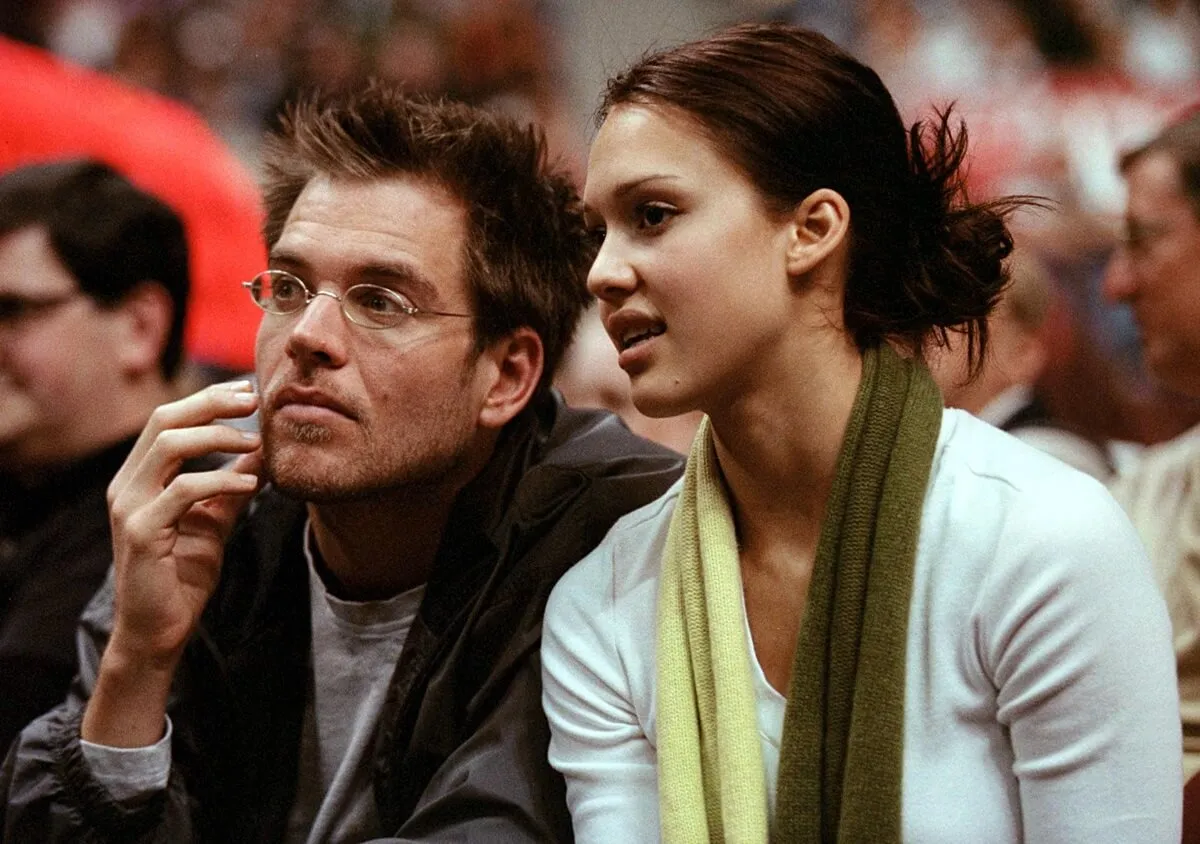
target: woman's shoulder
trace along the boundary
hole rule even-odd
[[[1112,509],[1116,506],[1103,484],[1089,475],[997,428],[963,411],[949,409],[945,412],[930,484],[951,484],[957,495],[977,494],[1004,499],[1014,508],[1051,506],[1051,512],[1063,514],[1071,510]]]
[[[931,477],[922,530],[933,545],[952,550],[965,568],[971,558],[977,561],[981,575],[997,576],[997,568],[1018,566],[1046,574],[1048,567],[1061,566],[1066,571],[1136,570],[1150,572],[1145,552],[1129,519],[1101,482],[961,411],[946,411]]]
[[[560,612],[572,606],[594,610],[604,604],[611,605],[622,602],[631,594],[647,590],[656,591],[663,546],[682,483],[682,478],[658,498],[622,516],[612,527],[598,546],[564,574],[554,589],[547,613]]]

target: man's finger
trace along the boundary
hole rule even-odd
[[[257,407],[258,398],[249,380],[212,385],[182,399],[158,407],[151,415],[121,468],[116,474],[109,488],[108,497],[110,504],[130,482],[160,434],[167,430],[206,426],[220,419],[229,419],[249,416]],[[239,452],[245,449],[232,449]]]
[[[164,530],[171,530],[188,512],[196,504],[222,496],[230,496],[247,499],[257,490],[259,480],[258,475],[231,471],[225,468],[210,471],[185,473],[174,478],[158,496],[132,514],[126,521],[125,532],[136,544],[143,544]],[[233,519],[241,506],[221,512]],[[142,543],[138,543],[138,537],[144,538]],[[227,531],[229,526],[222,525]]]

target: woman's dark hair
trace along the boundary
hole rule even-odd
[[[725,155],[747,175],[773,210],[789,211],[820,187],[837,191],[851,208],[850,270],[844,297],[844,324],[862,350],[887,340],[919,356],[932,337],[943,343],[949,329],[966,333],[972,368],[976,368],[986,347],[987,317],[1008,279],[1003,263],[1013,246],[1004,218],[1027,199],[1013,197],[976,205],[967,202],[960,170],[968,148],[965,126],[955,126],[948,108],[906,130],[892,98],[877,74],[816,33],[787,24],[742,24],[708,38],[649,55],[609,82],[599,113],[601,122],[615,106],[627,103],[677,108],[695,120]]]

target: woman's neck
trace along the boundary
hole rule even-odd
[[[807,357],[808,365],[797,362],[776,369],[759,389],[747,390],[711,417],[718,460],[731,497],[742,549],[783,545],[815,550],[845,431],[861,379],[862,359],[856,348],[846,340]]]

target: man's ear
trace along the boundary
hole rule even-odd
[[[492,362],[488,374],[490,381],[480,412],[479,421],[482,427],[497,430],[503,427],[525,407],[535,392],[544,367],[544,351],[540,336],[530,327],[522,327],[488,347],[482,354]]]
[[[787,246],[787,272],[794,278],[810,272],[832,254],[843,250],[843,245],[847,243],[850,223],[850,210],[844,198],[833,189],[823,188],[815,191],[807,197],[791,212],[789,236]]]
[[[114,308],[119,334],[115,354],[122,371],[131,375],[139,375],[158,370],[161,355],[167,343],[172,324],[174,309],[173,302],[168,292],[160,283],[144,280],[131,289]]]

